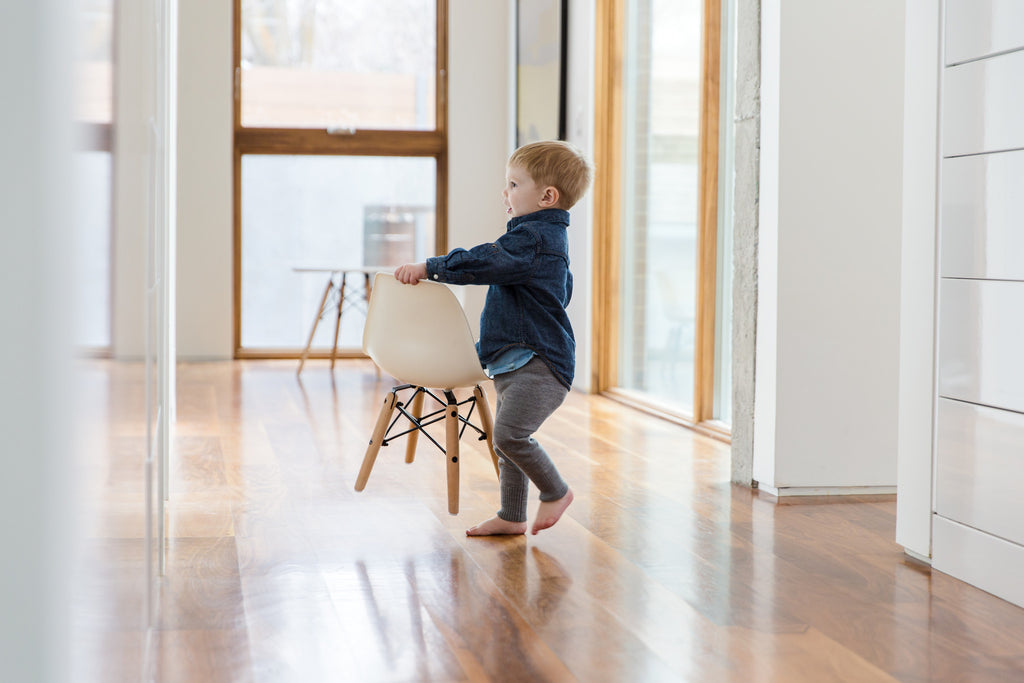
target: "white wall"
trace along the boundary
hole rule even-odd
[[[506,218],[501,195],[505,177],[505,165],[513,145],[511,134],[513,124],[509,104],[514,72],[513,20],[511,0],[480,2],[473,0],[452,0],[449,4],[449,73],[448,124],[449,146],[448,181],[448,246],[466,248],[497,239],[504,231]],[[475,335],[479,330],[479,316],[486,292],[485,288],[465,287],[460,293]]]
[[[179,69],[177,297],[177,351],[181,359],[223,359],[232,357],[233,300],[232,221],[232,23],[231,3],[200,0],[179,0]]]
[[[904,4],[887,0],[849,3],[814,0],[765,0],[762,4],[762,124],[757,361],[756,367],[754,476],[766,489],[786,493],[888,489],[896,482],[899,257],[900,251]]]
[[[148,70],[150,63],[141,55],[148,55],[145,48],[154,41],[155,28],[147,24],[145,8],[139,3],[121,3],[117,9],[116,53],[120,58],[115,72],[116,84],[114,142],[117,160],[114,165],[113,188],[114,241],[113,246],[112,346],[114,355],[119,358],[141,359],[145,352],[145,275],[146,254],[145,227],[149,224],[155,200],[150,182],[150,168],[147,153],[151,146],[153,133],[148,125],[154,107],[155,85]]]
[[[0,423],[5,470],[0,480],[0,543],[5,555],[0,572],[0,679],[7,681],[69,681],[66,637],[69,572],[75,565],[66,543],[72,538],[69,490],[72,375],[67,291],[73,282],[69,272],[72,211],[67,170],[71,165],[69,120],[71,85],[67,36],[61,19],[69,13],[63,2],[47,1],[5,4],[0,23],[0,91],[12,95],[0,109],[0,217],[5,239],[0,254],[0,305],[5,333],[0,336]]]

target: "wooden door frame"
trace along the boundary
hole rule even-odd
[[[618,321],[620,282],[619,248],[621,207],[621,187],[622,103],[625,0],[602,0],[597,3],[595,22],[595,119],[594,161],[596,170],[593,186],[594,235],[593,292],[593,333],[594,347],[591,386],[595,393],[605,393],[613,387],[617,377]]]

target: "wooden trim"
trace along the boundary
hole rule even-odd
[[[357,130],[351,133],[340,134],[330,133],[325,129],[239,128],[238,133],[242,154],[336,155],[391,156],[435,156],[444,152],[446,142],[443,132],[426,131]]]
[[[698,268],[696,315],[694,406],[695,419],[698,423],[714,418],[715,345],[716,337],[715,321],[717,284],[719,125],[721,0],[704,0],[702,40],[701,113],[699,137]]]
[[[595,174],[593,195],[594,234],[593,291],[593,362],[591,384],[591,392],[605,392],[617,382],[619,283],[619,226],[621,214],[622,74],[624,0],[598,0],[595,20],[595,135],[594,148]]]
[[[437,36],[435,74],[436,89],[435,96],[435,131],[446,141],[448,124],[447,120],[448,70],[448,0],[436,0],[436,32]]]

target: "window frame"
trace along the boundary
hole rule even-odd
[[[435,192],[435,253],[444,253],[447,248],[447,173],[448,151],[447,115],[448,29],[448,0],[436,0],[435,125],[434,130],[391,130],[358,128],[348,131],[330,132],[325,128],[285,128],[243,127],[241,123],[241,0],[233,0],[233,214],[233,358],[299,358],[303,349],[257,349],[241,347],[242,278],[242,195],[242,155],[327,156],[370,156],[429,157],[435,160],[437,177]],[[361,350],[338,348],[337,357],[365,357]],[[331,351],[312,351],[309,358],[328,358]]]

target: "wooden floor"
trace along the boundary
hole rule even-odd
[[[895,498],[777,500],[729,483],[728,446],[600,398],[574,392],[538,434],[577,496],[561,523],[535,537],[466,539],[464,528],[493,514],[498,501],[494,472],[478,441],[463,441],[461,514],[447,515],[443,459],[422,439],[415,464],[405,465],[403,444],[383,449],[364,493],[352,488],[377,411],[390,384],[363,361],[341,361],[332,376],[324,361],[310,361],[298,382],[293,360],[180,365],[177,418],[170,481],[166,575],[160,581],[156,627],[147,636],[143,497],[144,395],[141,366],[95,360],[84,371],[90,401],[82,409],[84,463],[78,488],[85,540],[76,578],[72,641],[75,681],[487,681],[1024,681],[1024,610],[907,559],[894,541]]]

